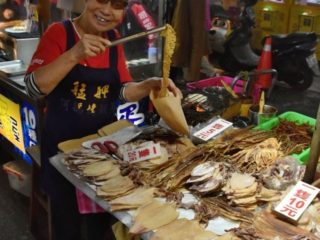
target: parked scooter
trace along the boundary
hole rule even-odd
[[[210,38],[212,45],[213,55],[222,69],[228,72],[235,74],[240,71],[256,69],[259,63],[260,57],[252,49],[250,45],[250,40],[255,22],[255,15],[252,7],[257,1],[246,0],[245,5],[239,17],[238,23],[231,27],[231,22],[227,14],[221,12],[212,19],[212,28],[210,32]],[[278,80],[285,82],[295,89],[301,90],[305,90],[311,86],[314,76],[319,74],[319,67],[315,52],[317,41],[317,35],[314,33],[292,33],[287,35],[271,35],[272,41],[272,68],[277,70],[278,74]]]

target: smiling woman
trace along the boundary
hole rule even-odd
[[[35,98],[46,94],[46,116],[42,135],[41,154],[42,182],[43,188],[50,198],[52,210],[52,223],[54,231],[54,239],[64,240],[77,239],[113,239],[108,221],[112,222],[111,216],[109,216],[93,203],[88,201],[84,194],[79,194],[75,189],[49,162],[49,158],[58,153],[57,145],[63,141],[82,137],[96,133],[98,129],[116,120],[117,107],[116,102],[123,102],[127,101],[134,102],[148,96],[151,90],[160,90],[163,79],[154,77],[134,83],[126,66],[122,45],[110,46],[110,42],[121,37],[115,28],[122,22],[127,1],[121,0],[86,0],[83,12],[76,18],[54,23],[48,28],[41,38],[36,51],[33,56],[25,78],[28,93]],[[167,88],[176,96],[181,94],[170,79]],[[81,228],[82,223],[86,226],[85,237]],[[77,203],[81,203],[80,208],[85,205],[86,209],[78,208]],[[88,214],[79,214],[84,212]]]

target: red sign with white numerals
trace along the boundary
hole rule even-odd
[[[319,193],[320,189],[306,183],[299,181],[291,190],[283,200],[278,204],[274,210],[279,214],[284,216],[295,221],[299,221],[298,220],[317,195]]]

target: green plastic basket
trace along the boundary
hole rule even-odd
[[[280,120],[285,120],[293,122],[299,125],[300,124],[308,124],[311,126],[315,126],[316,122],[316,119],[306,116],[302,114],[291,111],[280,114],[279,116],[278,116],[269,120],[269,121],[263,123],[254,128],[254,129],[263,130],[270,130],[277,126],[280,122]],[[299,160],[300,164],[304,164],[309,160],[310,152],[310,147],[297,154],[292,154],[292,156]]]

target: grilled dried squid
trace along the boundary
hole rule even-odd
[[[230,166],[224,163],[210,162],[207,162],[200,164],[193,169],[191,173],[191,177],[188,179],[186,183],[191,185],[188,189],[193,190],[201,194],[204,194],[220,190],[223,184],[225,179],[227,178],[228,172],[230,170]]]

